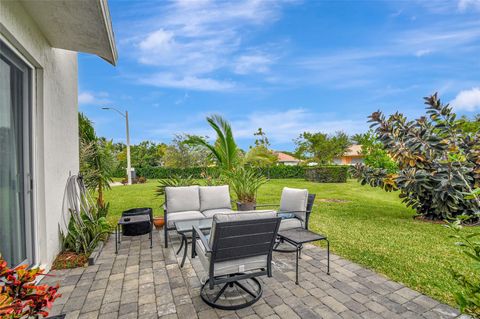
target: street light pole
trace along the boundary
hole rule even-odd
[[[102,109],[107,110],[111,110],[115,111],[125,118],[126,122],[126,137],[127,157],[127,175],[128,185],[132,185],[131,168],[131,164],[130,147],[130,143],[129,124],[128,111],[125,111],[125,113],[123,113],[117,109],[113,107],[102,107]]]
[[[127,173],[128,185],[132,185],[131,166],[130,147],[130,143],[129,124],[128,111],[125,111],[126,126],[126,130],[127,156]]]

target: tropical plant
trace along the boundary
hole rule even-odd
[[[430,219],[448,219],[462,214],[469,215],[478,215],[480,211],[480,198],[473,193],[473,188],[480,184],[480,132],[465,135],[449,105],[443,105],[436,94],[425,98],[427,115],[413,121],[408,121],[405,116],[397,112],[387,118],[379,111],[372,114],[369,118],[378,140],[382,143],[389,156],[398,164],[399,168],[398,172],[392,173],[383,168],[376,168],[361,164],[357,165],[354,174],[362,184],[381,187],[388,191],[399,190],[403,202],[416,210],[418,214]],[[472,199],[464,197],[468,193],[474,194]]]
[[[71,251],[76,253],[89,255],[101,240],[105,240],[110,232],[111,228],[106,219],[107,211],[108,213],[109,204],[101,206],[94,202],[86,188],[81,177],[75,176],[70,176],[67,182],[67,193],[66,195],[69,206],[65,208],[67,214],[69,218],[66,222],[67,228],[65,232],[61,231],[63,247],[64,251]]]
[[[297,146],[295,152],[298,157],[307,159],[311,162],[315,162],[323,165],[332,163],[334,159],[343,155],[351,144],[349,136],[342,132],[338,132],[334,135],[330,135],[320,132],[316,133],[304,132],[296,139],[294,141]]]
[[[6,261],[0,256],[0,318],[10,319],[23,318],[29,318],[38,316],[47,317],[49,312],[46,310],[51,308],[54,301],[61,296],[58,292],[59,286],[36,285],[37,277],[45,275],[44,270],[39,268],[30,268],[26,265],[18,266],[14,268],[9,268]]]
[[[256,170],[243,167],[239,167],[234,170],[225,173],[225,177],[229,184],[232,190],[236,195],[238,202],[246,204],[255,204],[257,192],[260,187],[267,182],[267,179],[258,172]]]
[[[204,138],[197,136],[190,136],[187,142],[191,145],[195,145],[203,147],[209,150],[212,156],[220,168],[226,171],[232,171],[240,162],[240,151],[235,141],[230,124],[222,117],[218,115],[213,115],[208,117],[207,116],[207,121],[211,127],[215,130],[217,137],[215,143],[213,144],[208,143]]]
[[[104,194],[104,190],[109,189],[112,179],[115,165],[114,150],[113,143],[103,138],[97,138],[91,122],[84,114],[79,113],[79,121],[80,153],[80,172],[83,176],[85,184],[92,192],[97,192],[97,203],[99,207],[105,207]]]
[[[159,180],[159,184],[157,187],[155,193],[156,191],[157,196],[160,196],[165,194],[165,188],[168,187],[174,187],[187,186],[194,185],[196,184],[196,180],[191,175],[189,176],[184,177],[179,175],[174,175],[168,178]]]
[[[459,246],[471,262],[471,274],[463,274],[451,269],[452,275],[462,288],[462,290],[455,293],[455,299],[458,306],[461,311],[470,315],[475,318],[480,318],[480,242],[479,240],[480,232],[465,234],[462,225],[462,224],[471,217],[465,216],[461,216],[453,222],[451,222],[446,225],[454,234],[449,237],[456,239],[456,245]]]

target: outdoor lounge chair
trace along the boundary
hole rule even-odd
[[[168,231],[175,229],[175,222],[181,220],[189,220],[211,218],[216,214],[230,214],[235,212],[231,208],[231,200],[228,184],[221,186],[195,186],[173,187],[165,187],[165,193],[164,216],[165,221],[164,232],[165,247],[168,248]]]
[[[198,254],[202,265],[208,274],[208,279],[201,289],[201,298],[209,305],[216,308],[227,310],[234,310],[243,308],[251,305],[258,301],[262,294],[262,287],[256,277],[267,275],[272,277],[271,263],[273,247],[279,227],[280,221],[275,212],[271,212],[232,214],[225,215],[219,214],[214,216],[209,239],[194,225],[192,238],[200,238],[192,242],[192,259]]]
[[[286,230],[296,228],[301,228],[308,229],[308,225],[314,202],[316,195],[314,194],[309,194],[307,189],[299,189],[284,187],[282,191],[281,199],[279,208],[277,212],[282,219],[280,227],[280,230]],[[278,206],[278,204],[262,204],[260,205],[256,205],[255,208],[266,207],[271,207]]]

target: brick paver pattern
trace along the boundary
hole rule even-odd
[[[51,271],[52,277],[45,277],[43,283],[60,283],[62,297],[55,302],[51,315],[64,313],[68,319],[85,318],[162,318],[175,319],[253,318],[283,319],[304,318],[369,318],[461,318],[457,310],[430,298],[349,261],[331,254],[331,275],[326,275],[326,249],[312,245],[305,245],[300,262],[300,284],[295,286],[295,254],[273,252],[273,278],[262,277],[263,297],[253,306],[235,311],[225,311],[211,308],[202,301],[199,295],[200,288],[207,275],[197,258],[187,260],[184,267],[180,268],[182,253],[175,255],[180,240],[172,231],[170,247],[165,250],[161,233],[154,231],[154,247],[150,250],[148,236],[124,237],[118,255],[115,254],[114,235],[110,237],[95,265],[84,268]]]

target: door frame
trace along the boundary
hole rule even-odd
[[[11,43],[0,34],[0,45],[6,48],[2,53],[9,61],[24,72],[26,78],[23,82],[23,110],[22,114],[23,146],[22,152],[23,162],[23,202],[25,213],[25,228],[26,250],[26,259],[20,264],[36,264],[38,255],[37,236],[37,217],[35,213],[36,183],[34,171],[35,169],[34,161],[35,157],[35,137],[33,133],[35,130],[35,110],[34,105],[35,97],[35,81],[36,69]]]

